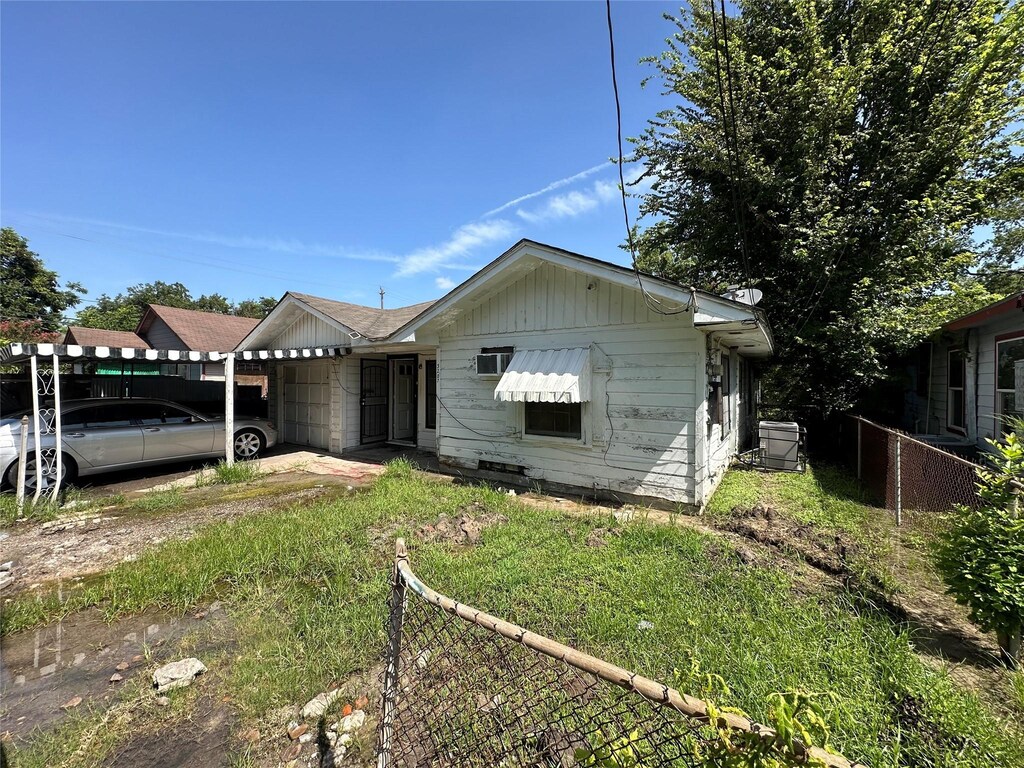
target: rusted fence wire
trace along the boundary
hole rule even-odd
[[[443,596],[421,582],[410,568],[403,541],[398,540],[389,611],[389,641],[382,678],[382,706],[378,728],[377,768],[480,766],[564,767],[573,766],[712,766],[720,763],[721,729],[734,735],[743,733],[750,742],[733,738],[734,749],[762,747],[776,739],[775,733],[733,713],[715,713],[715,724],[710,723],[709,704]],[[801,758],[813,757],[832,768],[851,768],[848,760],[815,747],[807,750],[798,743],[795,750]]]
[[[906,433],[880,425],[858,416],[850,416],[852,428],[845,431],[845,452],[850,466],[875,500],[894,512],[898,523],[902,523],[904,511],[949,512],[958,504],[976,509],[980,503],[976,488],[978,464],[922,441]]]

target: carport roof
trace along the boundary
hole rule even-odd
[[[34,356],[57,356],[63,359],[96,360],[159,361],[163,362],[192,363],[215,361],[219,362],[230,356],[237,359],[252,360],[306,359],[341,356],[348,354],[350,348],[339,346],[292,349],[258,350],[242,352],[229,352],[185,350],[147,349],[124,347],[90,346],[42,343],[13,343],[0,347],[0,364],[16,364],[26,362]]]

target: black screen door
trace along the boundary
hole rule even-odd
[[[361,406],[360,443],[366,443],[386,440],[387,425],[388,391],[387,363],[383,360],[361,359]]]

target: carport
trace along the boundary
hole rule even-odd
[[[334,346],[263,350],[249,350],[242,352],[210,352],[55,344],[47,343],[11,343],[0,348],[0,366],[18,365],[28,368],[32,401],[31,414],[33,445],[20,452],[20,456],[35,455],[35,483],[34,500],[38,500],[43,493],[44,479],[48,490],[56,500],[63,472],[62,461],[63,436],[61,429],[61,396],[60,365],[84,361],[186,363],[216,362],[225,364],[225,435],[234,435],[234,373],[236,360],[253,361],[276,361],[325,359],[345,356],[351,352],[348,346]],[[25,488],[24,475],[26,462],[20,459],[17,488],[19,507],[23,503]],[[225,439],[225,460],[229,465],[234,463],[233,440]],[[52,435],[56,444],[51,448],[41,448],[41,437]],[[23,431],[22,444],[27,439]],[[52,406],[47,404],[52,398]]]

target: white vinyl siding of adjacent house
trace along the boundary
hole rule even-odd
[[[963,436],[983,449],[989,449],[986,440],[998,436],[996,400],[996,339],[1001,336],[1020,334],[1024,337],[1024,318],[1018,313],[1009,313],[978,327],[956,332],[933,344],[931,361],[932,373],[929,390],[931,400],[929,417],[925,432],[953,437]],[[965,416],[965,427],[962,431],[949,425],[949,352],[953,349],[964,349],[966,357],[964,384]]]
[[[690,314],[664,316],[649,310],[638,291],[545,263],[454,320],[439,332],[439,397],[444,404],[438,413],[438,452],[441,460],[475,469],[481,461],[522,467],[526,477],[568,486],[662,498],[699,505],[697,486],[703,424],[697,418],[703,399],[703,334],[693,328]],[[483,347],[527,349],[591,348],[591,398],[582,405],[582,440],[521,435],[524,404],[496,402],[493,395],[498,379],[476,376],[474,359]]]
[[[983,443],[985,438],[995,438],[999,433],[997,414],[997,372],[996,349],[998,337],[1009,337],[1024,336],[1024,315],[1019,310],[995,319],[979,329],[978,342],[978,393],[977,397],[978,423],[977,432],[979,443]]]

